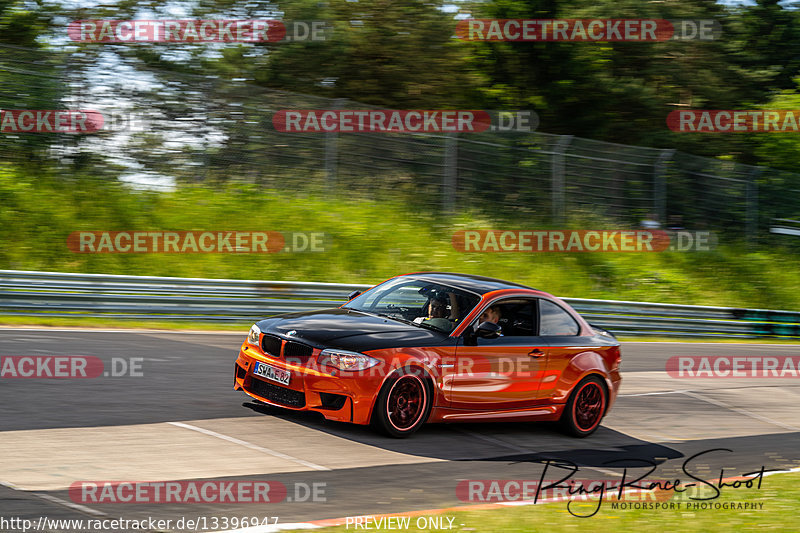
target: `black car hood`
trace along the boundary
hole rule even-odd
[[[447,334],[354,310],[337,308],[289,314],[261,321],[257,324],[263,333],[271,333],[313,345],[319,348],[330,347],[359,351],[390,347],[449,345],[455,343]]]

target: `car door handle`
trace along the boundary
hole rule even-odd
[[[528,355],[532,357],[541,357],[545,355],[545,353],[537,348],[535,348],[529,352]]]

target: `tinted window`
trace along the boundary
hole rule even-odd
[[[513,300],[511,301],[504,301],[496,306],[500,312],[500,318],[498,322],[502,329],[503,336],[534,336],[535,332],[535,300]]]
[[[544,336],[569,335],[578,335],[579,331],[579,325],[563,308],[547,300],[540,300],[539,304],[540,314],[540,335]]]

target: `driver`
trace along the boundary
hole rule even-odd
[[[484,310],[484,311],[479,318],[479,322],[491,322],[495,324],[498,324],[501,317],[501,313],[499,305],[494,305]]]
[[[458,317],[458,307],[456,295],[451,292],[445,294],[449,297],[450,311],[448,315],[448,299],[443,295],[437,295],[429,298],[427,306],[428,308],[428,317],[418,317],[414,322],[427,324],[434,327],[448,332],[453,330],[456,327],[454,322]]]

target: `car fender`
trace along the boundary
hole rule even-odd
[[[363,352],[367,355],[380,359],[386,363],[382,378],[378,387],[374,392],[371,402],[370,411],[373,409],[379,393],[385,384],[396,371],[405,368],[417,368],[429,378],[432,384],[432,403],[435,408],[440,397],[439,391],[441,380],[441,363],[449,355],[441,352],[446,350],[446,347],[438,348],[431,348],[405,347],[376,350]]]
[[[606,361],[601,354],[591,350],[587,350],[573,357],[570,362],[558,378],[556,385],[556,393],[553,397],[553,403],[566,403],[572,391],[577,384],[587,376],[592,375],[596,375],[602,379],[606,386],[607,393],[612,390],[612,384],[609,378],[609,369],[607,368]]]

